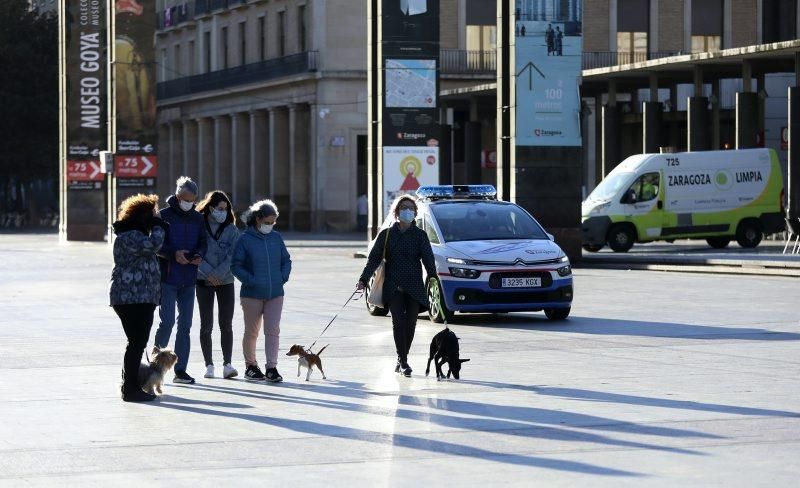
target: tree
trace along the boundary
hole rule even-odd
[[[52,14],[42,14],[29,8],[28,0],[1,0],[0,5],[0,142],[0,181],[14,179],[24,183],[37,180],[58,179],[58,150],[58,36],[57,17]]]

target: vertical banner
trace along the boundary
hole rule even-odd
[[[516,16],[514,30],[515,41],[516,95],[516,146],[581,146],[580,115],[581,106],[579,89],[582,65],[582,0],[516,0]]]
[[[399,195],[415,192],[420,186],[438,184],[439,178],[440,141],[438,125],[439,62],[439,0],[382,0],[380,21],[381,25],[381,57],[379,66],[383,71],[380,97],[382,114],[381,121],[383,192],[382,196],[384,215],[388,214],[391,203]]]
[[[67,0],[63,18],[66,47],[62,61],[62,70],[66,78],[66,98],[64,106],[65,113],[62,119],[66,124],[66,173],[67,188],[73,190],[102,189],[105,174],[94,170],[99,168],[99,151],[106,147],[107,135],[107,113],[106,104],[107,90],[106,9],[104,0]]]
[[[114,60],[115,154],[116,179],[119,187],[155,187],[157,174],[157,127],[155,69],[155,2],[143,0],[115,0],[114,25]]]

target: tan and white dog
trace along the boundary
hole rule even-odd
[[[178,357],[173,351],[166,349],[162,350],[155,346],[153,352],[153,356],[149,365],[140,364],[138,375],[138,381],[144,391],[151,394],[162,394],[162,387],[166,373],[176,364]]]
[[[314,354],[310,351],[306,351],[302,346],[294,344],[286,355],[291,356],[298,355],[298,378],[300,375],[301,367],[307,368],[307,374],[306,381],[309,381],[312,370],[314,366],[322,373],[323,379],[327,379],[323,370],[320,355],[328,346],[327,345],[320,349],[318,353]]]

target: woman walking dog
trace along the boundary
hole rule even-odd
[[[110,304],[119,317],[127,339],[122,376],[123,380],[121,391],[122,399],[127,402],[153,401],[157,396],[143,391],[138,381],[139,365],[150,335],[156,305],[160,303],[161,274],[156,255],[163,243],[168,224],[158,217],[158,196],[138,194],[123,201],[119,208],[117,220],[112,226],[116,237],[113,248],[114,266],[112,271],[110,291]]]
[[[272,230],[279,215],[277,206],[270,200],[263,200],[252,205],[246,214],[247,228],[240,238],[235,248],[231,268],[234,275],[242,284],[240,294],[245,326],[243,341],[243,349],[246,366],[245,378],[252,381],[260,381],[279,382],[283,380],[277,369],[279,346],[280,325],[284,296],[284,285],[289,279],[292,265],[290,256],[281,235]],[[256,358],[256,343],[263,323],[265,336],[266,374],[260,371]]]
[[[382,231],[378,236],[369,255],[368,261],[357,284],[357,289],[362,290],[382,261],[385,248],[386,262],[383,298],[392,318],[394,339],[398,358],[395,370],[408,377],[413,372],[407,360],[413,340],[418,314],[429,306],[420,262],[424,265],[429,276],[436,276],[435,260],[429,240],[425,232],[416,226],[415,221],[417,210],[416,200],[410,196],[406,195],[398,198],[393,207],[396,221],[391,227]]]
[[[231,262],[235,246],[239,236],[230,200],[223,191],[212,191],[197,205],[197,211],[203,214],[206,234],[207,250],[198,269],[196,292],[201,321],[200,342],[206,366],[205,378],[214,378],[215,374],[212,350],[212,336],[214,320],[214,299],[216,295],[223,359],[223,377],[227,379],[235,377],[239,374],[231,363],[233,339],[232,325],[235,301],[234,277],[231,271]]]

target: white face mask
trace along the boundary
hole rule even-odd
[[[273,230],[274,224],[261,224],[259,227],[259,231],[263,234],[268,234]]]
[[[193,202],[189,202],[181,200],[179,203],[180,208],[184,211],[188,211],[192,209],[193,205]]]
[[[211,215],[213,219],[217,222],[221,224],[221,223],[226,222],[225,221],[227,217],[227,212],[224,210],[219,210],[215,209],[211,211]]]

